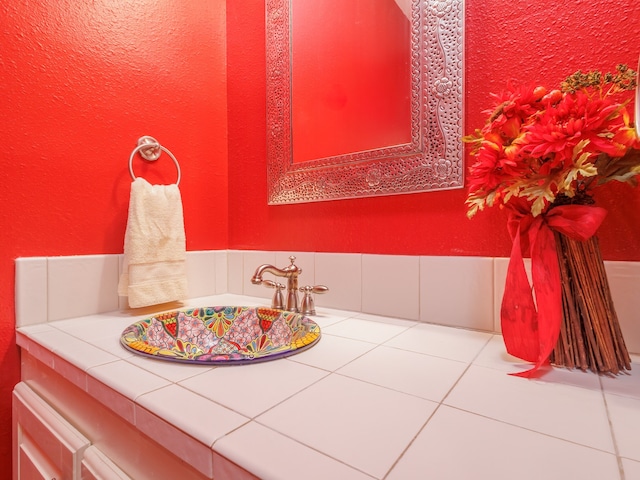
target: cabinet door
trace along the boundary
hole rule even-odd
[[[44,478],[52,480],[80,479],[82,453],[90,444],[88,440],[61,416],[29,387],[24,383],[19,383],[15,388],[13,394],[13,414],[14,476],[16,480],[26,480]]]
[[[29,436],[23,433],[22,442],[17,446],[18,452],[18,457],[19,473],[18,478],[24,479],[45,480],[61,480],[62,476],[60,470],[54,466],[44,453],[42,452]]]
[[[98,449],[94,445],[85,450],[82,462],[82,480],[130,480],[130,477],[123,472]]]

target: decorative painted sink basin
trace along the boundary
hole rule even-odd
[[[124,330],[120,339],[123,346],[135,353],[158,359],[199,364],[235,364],[252,363],[280,358],[297,353],[313,346],[320,338],[320,328],[313,320],[300,314],[263,307],[218,306],[178,310],[160,314],[134,323]]]

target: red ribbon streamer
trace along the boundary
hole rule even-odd
[[[540,367],[548,363],[548,359],[557,342],[562,322],[562,294],[555,239],[553,229],[575,240],[584,241],[593,236],[606,216],[606,210],[598,207],[581,205],[563,205],[551,209],[546,214],[533,217],[528,209],[515,208],[509,216],[508,226],[513,242],[501,310],[501,324],[504,341],[508,353],[524,360],[535,363],[532,369],[511,375],[531,378]],[[531,261],[531,272],[533,289],[527,276],[522,255],[523,248],[530,253]]]

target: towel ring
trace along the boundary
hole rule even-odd
[[[152,137],[148,136],[144,136],[138,139],[138,145],[131,153],[129,161],[129,168],[130,174],[133,180],[137,178],[134,173],[133,168],[133,160],[136,153],[140,153],[143,158],[149,161],[156,161],[160,156],[163,150],[173,161],[177,170],[177,178],[176,185],[179,185],[181,178],[181,172],[179,164],[176,158],[168,149],[161,145]]]

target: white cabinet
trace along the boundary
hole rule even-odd
[[[14,480],[125,480],[130,478],[124,473],[95,447],[91,446],[90,441],[60,415],[24,382],[17,384],[13,392],[13,435],[14,461],[13,472]]]
[[[130,478],[123,472],[109,459],[98,449],[93,446],[91,446],[84,451],[81,469],[82,480],[126,480]]]
[[[13,480],[49,479],[61,480],[86,479],[114,480],[152,478],[157,479],[203,480],[212,478],[213,464],[208,464],[210,473],[198,471],[177,453],[162,444],[166,439],[161,436],[152,438],[133,425],[130,418],[124,418],[113,411],[101,401],[42,362],[23,349],[21,353],[22,381],[15,387],[13,395]],[[208,467],[204,460],[201,465]]]
[[[84,450],[89,447],[90,442],[24,383],[19,383],[15,388],[13,394],[14,475],[14,479],[39,479],[56,480],[81,479],[81,461]]]
[[[62,475],[60,469],[50,461],[50,460],[31,439],[28,435],[24,435],[20,443],[17,447],[18,463],[16,476],[21,479],[48,480],[61,479]]]

